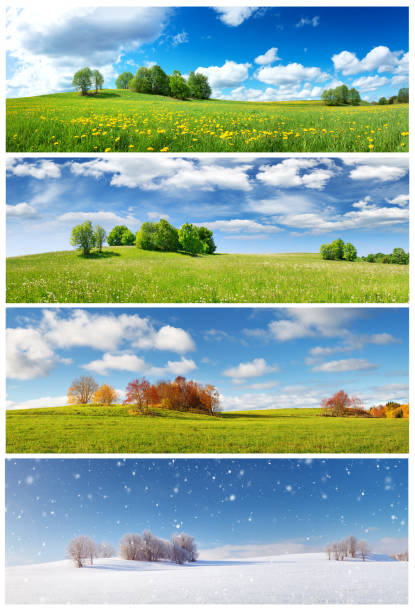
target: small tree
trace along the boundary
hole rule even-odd
[[[115,557],[116,552],[114,547],[110,544],[106,542],[102,542],[102,543],[99,548],[98,555],[101,558],[108,558]]]
[[[169,78],[168,76],[159,65],[154,65],[149,71],[149,77],[151,84],[151,92],[154,94],[162,95],[166,96],[170,95],[170,89]]]
[[[191,71],[188,78],[187,83],[190,93],[191,97],[198,99],[208,99],[211,94],[211,88],[208,82],[208,78],[204,74]]]
[[[332,545],[331,544],[327,544],[326,547],[326,552],[328,556],[328,559],[331,560],[331,556],[333,551],[332,549]]]
[[[73,381],[68,391],[68,403],[73,404],[84,405],[89,403],[92,399],[94,394],[98,387],[98,385],[95,380],[92,376],[82,376],[82,377]]]
[[[408,265],[409,263],[409,253],[405,252],[406,251],[402,248],[394,248],[391,257],[391,263],[404,265]]]
[[[387,101],[386,97],[382,96],[378,101],[378,104],[381,105],[387,105],[388,103],[388,99]]]
[[[349,91],[349,102],[350,104],[355,106],[360,105],[361,101],[361,98],[359,93],[356,88],[351,88]]]
[[[118,395],[114,388],[104,383],[101,387],[97,388],[93,395],[93,403],[100,405],[109,406],[114,403],[118,400]]]
[[[93,73],[89,67],[86,67],[76,72],[73,78],[72,85],[77,89],[81,91],[81,95],[87,95],[88,91],[91,87],[93,78]]]
[[[353,244],[351,243],[346,243],[344,246],[343,255],[345,260],[348,261],[355,261],[357,257],[357,250]]]
[[[164,219],[160,219],[160,220],[157,224],[156,240],[157,248],[162,251],[171,252],[176,252],[179,248],[178,230]]]
[[[147,413],[148,405],[149,394],[151,387],[150,383],[144,378],[140,378],[127,384],[126,394],[126,398],[123,403],[126,405],[131,405],[135,406],[138,413],[143,415],[146,411]]]
[[[169,79],[170,90],[171,96],[180,99],[185,99],[190,97],[190,90],[185,80],[181,75],[180,71],[174,70],[172,74]]]
[[[199,237],[203,245],[203,249],[206,254],[212,254],[216,251],[216,246],[213,237],[213,232],[205,227],[199,226],[197,229]]]
[[[117,90],[118,89],[128,89],[131,79],[133,79],[133,75],[131,72],[127,71],[120,74],[115,81]]]
[[[120,557],[126,560],[132,560],[139,561],[142,557],[142,552],[143,544],[141,536],[139,534],[129,533],[123,536],[120,542]]]
[[[126,244],[130,244],[134,243],[135,237],[133,233],[129,230],[127,226],[123,225],[118,225],[113,228],[110,232],[108,236],[108,244],[111,246],[120,246]],[[132,242],[130,242],[132,236]]]
[[[203,244],[199,237],[199,233],[197,228],[193,225],[189,223],[185,223],[181,228],[178,233],[179,241],[184,251],[193,255],[203,252],[204,248]]]
[[[196,543],[193,537],[185,533],[181,533],[174,536],[176,541],[182,548],[188,552],[189,561],[193,562],[197,562],[198,555]]]
[[[95,93],[96,93],[103,88],[104,80],[104,78],[100,71],[96,69],[92,72],[92,81],[95,88]]]
[[[135,242],[135,235],[128,228],[122,233],[121,240],[121,244],[124,246],[130,246],[134,244]]]
[[[72,230],[71,239],[70,241],[72,246],[82,249],[82,256],[88,256],[90,252],[96,243],[95,241],[96,239],[94,230],[90,221],[86,221],[76,226]]]
[[[188,551],[182,547],[180,536],[178,534],[174,534],[171,539],[171,560],[178,564],[183,564],[190,561],[190,555]]]
[[[407,88],[401,88],[398,93],[397,100],[400,103],[408,103],[409,101],[409,88],[405,87]]]
[[[357,551],[359,552],[361,556],[363,561],[365,561],[367,557],[370,552],[370,548],[369,544],[365,541],[364,540],[360,540],[357,544]]]
[[[93,560],[96,556],[97,550],[97,545],[92,539],[87,536],[79,536],[69,542],[67,549],[67,553],[69,557],[73,560],[77,568],[82,568],[86,559],[89,559],[91,564],[93,564]]]
[[[360,399],[356,397],[350,397],[342,389],[329,398],[323,399],[321,403],[323,416],[332,416],[337,417],[352,413],[354,410],[361,411],[363,406],[363,405]]]
[[[145,250],[158,250],[157,240],[158,224],[150,222],[144,222],[141,226],[140,230],[137,232],[136,237],[135,243],[138,248]]]
[[[140,93],[152,93],[152,86],[150,74],[150,70],[145,67],[140,67],[131,81],[129,83],[130,90]]]
[[[104,243],[106,239],[106,233],[105,229],[101,226],[97,224],[94,228],[94,237],[95,245],[99,252],[102,252],[102,248]]]
[[[357,546],[357,539],[353,536],[349,536],[347,540],[348,552],[348,553],[352,558],[356,558]]]

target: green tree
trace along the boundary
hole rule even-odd
[[[151,222],[144,222],[141,226],[140,230],[136,233],[136,246],[141,249],[148,250],[158,250],[157,240],[157,236],[158,224]]]
[[[156,65],[151,68],[149,72],[149,76],[151,84],[151,92],[154,94],[168,96],[170,95],[170,85],[168,76],[162,69],[159,65]]]
[[[378,104],[381,105],[387,105],[388,103],[388,99],[387,101],[386,97],[382,96],[378,101]]]
[[[335,102],[334,89],[327,89],[322,92],[322,99],[326,105],[335,105]]]
[[[344,84],[335,88],[334,93],[334,98],[337,105],[345,105],[349,103],[349,92],[348,87]]]
[[[357,251],[354,245],[350,243],[346,243],[344,246],[343,255],[345,260],[350,261],[355,261],[357,256]]]
[[[207,254],[212,254],[216,251],[216,246],[213,237],[213,232],[205,227],[201,226],[197,228],[199,238],[203,245],[203,251]]]
[[[131,72],[127,71],[122,73],[117,77],[116,81],[116,85],[117,89],[128,89],[131,79],[133,79],[133,75]]]
[[[180,71],[174,70],[169,80],[170,84],[170,88],[171,96],[180,99],[185,99],[190,97],[190,90],[185,80],[181,75]]]
[[[86,221],[81,224],[76,226],[72,229],[71,240],[71,245],[78,248],[82,249],[82,255],[85,256],[89,255],[91,250],[95,245],[95,236],[94,231],[92,227],[91,221]]]
[[[178,233],[179,241],[184,251],[191,254],[191,255],[195,255],[204,251],[204,246],[202,242],[199,237],[198,228],[193,225],[189,223],[185,223],[180,229]]]
[[[161,220],[157,223],[156,244],[158,249],[162,251],[176,252],[179,248],[178,230],[164,219],[159,219]]]
[[[76,72],[73,78],[72,85],[77,89],[81,91],[81,95],[87,95],[89,89],[91,88],[93,76],[91,69],[88,67],[86,67]]]
[[[397,97],[397,95],[393,95],[395,96],[391,96],[388,100],[388,104],[396,104],[398,100]]]
[[[320,253],[323,259],[327,260],[331,260],[335,259],[334,254],[334,252],[330,244],[322,244],[320,248]]]
[[[106,233],[105,229],[101,226],[97,224],[94,228],[94,237],[95,245],[98,249],[99,252],[102,252],[102,247],[106,239]]]
[[[124,225],[120,225],[114,227],[110,232],[108,236],[108,244],[111,246],[120,246],[124,243],[122,242],[124,233],[129,232],[134,238],[134,234]]]
[[[406,253],[404,249],[402,248],[394,248],[391,257],[391,263],[398,264],[406,265],[409,264],[409,253]]]
[[[398,95],[397,99],[399,103],[408,103],[409,101],[409,88],[401,88],[398,93]]]
[[[190,71],[187,82],[190,92],[191,97],[198,99],[208,99],[211,94],[211,88],[208,82],[208,78],[204,75],[200,73],[195,73],[194,71]]]
[[[127,227],[123,232],[121,236],[121,244],[124,246],[130,246],[134,244],[135,242],[135,236],[133,232],[131,232]]]
[[[338,239],[332,242],[331,244],[332,250],[333,248],[334,259],[339,260],[340,260],[344,258],[344,248],[345,246],[343,241],[340,237]]]
[[[95,93],[96,93],[103,88],[104,80],[104,78],[102,74],[96,69],[92,72],[92,81],[95,88]]]
[[[145,67],[140,67],[131,81],[130,80],[129,86],[131,90],[140,93],[152,93],[152,87],[150,75],[150,70]]]
[[[349,103],[352,105],[356,106],[360,105],[361,100],[360,95],[357,89],[352,87],[349,91]]]

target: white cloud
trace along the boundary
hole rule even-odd
[[[195,350],[195,345],[191,337],[187,332],[180,328],[177,328],[167,325],[160,328],[154,336],[153,343],[154,341],[154,347],[159,350],[170,351],[180,353],[184,353]]]
[[[223,375],[234,379],[240,381],[248,378],[259,377],[269,373],[279,371],[278,366],[271,366],[262,358],[256,358],[249,362],[241,363],[237,366],[226,369],[223,373]]]
[[[6,171],[20,177],[27,176],[40,180],[47,178],[59,178],[61,175],[61,170],[59,165],[50,160],[45,159],[32,162],[25,162],[17,158],[6,158]]]
[[[34,329],[15,328],[6,330],[6,374],[8,378],[23,380],[28,380],[48,375],[58,360],[47,340],[44,337],[42,333]]]
[[[320,17],[319,16],[315,16],[311,18],[306,17],[302,17],[299,22],[295,25],[296,28],[300,28],[306,26],[306,25],[310,25],[313,27],[317,27],[319,24]]]
[[[67,395],[63,396],[48,396],[37,398],[27,400],[18,402],[10,401],[11,400],[6,401],[6,409],[10,410],[40,408],[63,406],[67,405]]]
[[[194,72],[203,74],[207,77],[212,88],[233,87],[239,84],[248,78],[250,63],[243,63],[239,64],[231,60],[226,60],[223,66],[198,67]]]
[[[256,178],[263,183],[276,187],[287,188],[303,186],[310,189],[323,189],[326,184],[330,179],[335,174],[333,170],[326,169],[314,169],[319,164],[319,160],[288,158],[279,163],[275,163],[271,165],[266,165],[260,166]]]
[[[255,383],[247,385],[243,386],[250,389],[259,390],[263,390],[273,388],[279,385],[280,384],[276,381],[268,381],[270,382]]]
[[[346,50],[332,56],[332,59],[335,69],[340,71],[343,75],[347,76],[365,72],[369,72],[377,70],[378,73],[387,72],[402,71],[407,70],[407,53],[400,58],[401,52],[393,52],[386,46],[381,45],[374,48],[361,60],[358,59],[355,53]]]
[[[259,408],[266,410],[270,409],[297,408],[312,408],[320,406],[322,397],[321,392],[301,386],[294,388],[287,387],[280,389],[275,393],[248,393],[235,396],[221,395],[220,400],[221,409],[226,412],[227,411],[257,410]]]
[[[285,341],[308,337],[335,337],[344,336],[348,329],[344,326],[359,314],[348,309],[338,308],[333,309],[327,308],[304,309],[296,308],[286,308],[284,315],[290,317],[285,319],[281,318],[271,322],[268,327],[272,337],[279,341]]]
[[[408,168],[391,164],[379,163],[379,162],[375,165],[369,165],[365,163],[361,163],[355,166],[351,171],[349,177],[353,180],[374,180],[382,182],[397,181],[407,174]]]
[[[371,363],[365,359],[357,358],[351,358],[342,360],[326,362],[315,366],[312,371],[330,372],[363,371],[369,371],[377,369],[377,365]]]
[[[407,83],[408,81],[408,76],[406,75],[397,75],[392,77],[391,82],[392,85],[402,85]]]
[[[151,212],[147,212],[147,216],[150,220],[155,221],[162,219],[168,220],[171,217],[167,214],[155,211],[149,211]]]
[[[106,80],[114,76],[113,63],[126,52],[139,48],[143,44],[153,41],[161,34],[169,14],[169,9],[158,7],[64,7],[61,3],[45,6],[27,6],[23,8],[11,8],[7,11],[6,44],[7,51],[16,63],[12,77],[8,81],[9,92],[13,95],[35,95],[71,89],[73,75],[76,70],[85,65],[92,65],[102,72]]]
[[[267,84],[277,86],[275,85],[297,84],[302,81],[306,81],[323,82],[328,79],[330,75],[321,71],[319,67],[306,67],[299,63],[291,63],[287,65],[269,66],[265,66],[259,69],[257,75],[258,80]]]
[[[388,82],[388,77],[381,77],[378,75],[373,76],[363,76],[357,79],[352,83],[353,87],[357,87],[363,92],[367,92],[376,90],[384,85]]]
[[[206,227],[211,230],[217,230],[223,232],[227,232],[231,233],[240,232],[252,233],[255,232],[276,233],[282,231],[277,227],[272,225],[262,224],[251,220],[235,219],[223,220],[197,223],[194,225]]]
[[[240,25],[252,15],[259,10],[258,8],[252,7],[239,7],[229,6],[227,7],[212,7],[219,15],[219,19],[225,24],[232,27],[236,27]]]
[[[398,340],[392,335],[388,333],[384,332],[382,333],[372,334],[368,339],[369,342],[376,344],[384,345],[398,342]]]
[[[265,544],[257,544],[225,545],[199,551],[202,558],[208,560],[217,560],[240,559],[290,554],[312,552],[317,552],[321,551],[321,546],[315,547],[311,546],[307,541],[299,539],[294,539],[290,540],[284,540],[277,542]]]
[[[111,371],[125,371],[141,373],[145,371],[148,367],[143,359],[135,355],[126,353],[124,354],[118,354],[104,353],[101,359],[94,360],[82,366],[86,370],[92,371],[100,375],[106,376]]]
[[[37,212],[35,208],[26,202],[24,202],[14,205],[10,205],[6,204],[6,211],[7,217],[16,218],[21,218],[32,219],[37,216]]]
[[[137,227],[140,225],[140,221],[130,214],[123,217],[112,212],[106,211],[91,211],[89,212],[73,211],[62,214],[56,217],[55,221],[59,223],[81,223],[88,220],[94,223],[99,223],[105,226],[122,225],[130,225]]]
[[[197,369],[197,365],[193,360],[182,357],[179,361],[168,361],[164,368],[153,368],[150,372],[154,375],[161,376],[165,374],[171,374],[175,376],[183,376],[196,369]]]
[[[392,199],[387,199],[386,201],[391,204],[395,204],[399,206],[404,207],[409,205],[409,194],[401,194]]]
[[[175,46],[189,42],[189,36],[187,32],[183,31],[173,36],[173,46]]]
[[[265,65],[270,64],[280,59],[278,56],[278,48],[274,47],[272,47],[267,51],[263,54],[256,57],[254,61],[256,62],[254,63],[261,65]]]

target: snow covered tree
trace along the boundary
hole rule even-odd
[[[171,541],[171,560],[177,564],[183,564],[191,560],[191,557],[189,551],[182,547],[182,541],[179,534],[173,534]]]
[[[331,556],[333,551],[332,546],[331,544],[327,544],[326,547],[326,552],[328,556],[328,559],[331,560]]]
[[[141,536],[139,534],[129,533],[123,536],[120,542],[120,557],[126,560],[141,560],[142,557],[143,543]]]
[[[99,548],[98,554],[96,555],[102,558],[110,558],[115,556],[116,552],[114,547],[110,544],[106,542],[102,542]]]
[[[348,550],[348,555],[349,555],[353,558],[357,557],[356,556],[357,548],[357,539],[353,536],[352,535],[347,538]]]
[[[357,544],[357,550],[360,554],[362,558],[363,561],[365,561],[367,557],[370,552],[370,547],[368,543],[364,540],[360,540]]]
[[[93,560],[97,553],[97,545],[92,539],[87,536],[78,536],[78,537],[70,541],[68,545],[67,552],[68,556],[74,561],[75,565],[79,568],[83,567],[86,559],[89,559],[91,564],[93,564]]]
[[[198,555],[196,543],[193,537],[185,533],[175,535],[176,540],[180,545],[184,549],[189,553],[189,560],[192,562],[196,562]]]

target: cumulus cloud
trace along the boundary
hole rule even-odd
[[[385,200],[390,204],[395,204],[399,206],[404,207],[409,205],[409,194],[400,194],[394,198]]]
[[[35,208],[26,202],[24,202],[14,205],[10,205],[6,204],[6,211],[7,217],[13,218],[17,218],[22,219],[20,218],[32,219],[37,217],[37,212]]]
[[[313,369],[313,371],[327,372],[331,373],[353,371],[369,371],[377,369],[379,367],[377,365],[371,363],[365,359],[357,358],[351,358],[340,360],[327,362],[317,365]]]
[[[366,92],[373,91],[385,85],[388,81],[388,77],[380,77],[378,74],[373,76],[363,76],[353,81],[352,85],[359,88],[362,92]]]
[[[397,181],[407,174],[408,170],[407,166],[405,167],[399,166],[392,163],[388,164],[378,162],[376,165],[369,165],[365,163],[360,163],[353,168],[348,176],[353,180],[374,180],[382,182]]]
[[[159,350],[176,352],[179,353],[184,353],[195,350],[195,345],[190,335],[184,330],[180,328],[177,328],[167,325],[160,328],[154,335],[154,347]]]
[[[294,62],[287,65],[269,66],[265,66],[257,71],[257,78],[258,80],[267,84],[276,86],[277,85],[298,84],[298,82],[305,81],[323,82],[330,78],[330,75],[321,71],[319,67],[306,67],[299,63]]]
[[[355,53],[345,50],[332,56],[332,59],[335,69],[341,72],[346,76],[367,72],[376,71],[379,73],[389,72],[390,73],[408,73],[408,53],[403,54],[403,51],[392,51],[383,44],[374,48],[363,58],[359,60]]]
[[[278,56],[278,48],[274,47],[272,47],[267,51],[263,54],[256,57],[254,61],[257,64],[261,65],[265,65],[270,64],[280,59]]]
[[[316,159],[291,158],[281,161],[283,162],[260,166],[256,178],[260,181],[266,184],[274,187],[287,188],[304,186],[305,188],[321,190],[335,173],[333,170],[326,168],[316,168],[320,162]]]
[[[279,341],[287,341],[301,338],[312,337],[335,337],[344,336],[347,332],[347,324],[356,317],[359,316],[359,312],[354,312],[349,309],[337,308],[299,309],[301,308],[286,308],[284,315],[287,318],[281,318],[271,322],[268,327],[270,333],[273,338]]]
[[[223,66],[198,67],[195,71],[197,73],[201,73],[207,77],[212,88],[233,87],[241,83],[248,78],[250,63],[241,63],[239,64],[231,60],[226,60]]]
[[[6,374],[8,378],[20,380],[28,380],[40,377],[47,376],[56,364],[58,360],[53,350],[48,342],[44,337],[42,333],[35,329],[14,328],[6,330]]]
[[[211,230],[217,230],[226,233],[241,233],[239,232],[252,233],[260,232],[269,233],[276,233],[281,231],[280,228],[273,225],[263,224],[251,220],[243,219],[233,219],[229,220],[221,220],[197,223],[194,225],[206,227]]]
[[[221,408],[224,412],[231,411],[257,410],[259,405],[264,410],[272,409],[295,408],[308,408],[319,407],[321,403],[321,391],[315,390],[301,385],[294,388],[286,387],[278,390],[276,393],[247,393],[233,396],[227,395],[220,395],[220,402]]]
[[[212,7],[214,11],[218,12],[218,17],[222,22],[228,26],[232,27],[236,27],[242,24],[246,20],[260,9],[253,7],[236,7],[230,6],[228,7]]]
[[[40,180],[47,178],[49,179],[60,178],[61,174],[60,165],[50,160],[44,159],[37,161],[36,160],[32,162],[24,161],[18,158],[7,158],[6,163],[6,169],[9,174],[21,177],[28,176]]]
[[[14,95],[33,95],[66,90],[72,88],[72,78],[75,71],[82,65],[92,65],[100,69],[106,80],[114,75],[113,63],[115,58],[121,58],[124,53],[138,48],[143,44],[153,41],[162,33],[169,14],[169,9],[158,7],[65,7],[59,3],[53,6],[14,8],[10,8],[7,13],[6,30],[6,49],[16,64],[13,76],[8,82],[9,91]]]
[[[237,366],[226,369],[223,373],[224,376],[232,378],[237,381],[240,381],[249,378],[259,377],[269,373],[279,371],[278,365],[271,366],[262,358],[256,358],[249,362],[241,363]]]
[[[123,217],[112,212],[106,211],[92,211],[88,212],[72,211],[63,214],[56,217],[55,222],[60,223],[81,223],[88,220],[94,223],[99,223],[107,227],[115,225],[130,225],[137,226],[141,223],[138,219],[131,215],[127,215]]]
[[[124,354],[118,354],[104,353],[101,359],[95,360],[81,366],[88,371],[92,371],[100,375],[107,375],[111,371],[127,371],[140,373],[144,372],[147,368],[145,360],[133,354],[126,353]]]
[[[21,401],[14,402],[10,400],[6,401],[6,409],[9,410],[27,409],[40,408],[50,407],[63,406],[67,405],[67,395],[63,396],[48,396]]]

